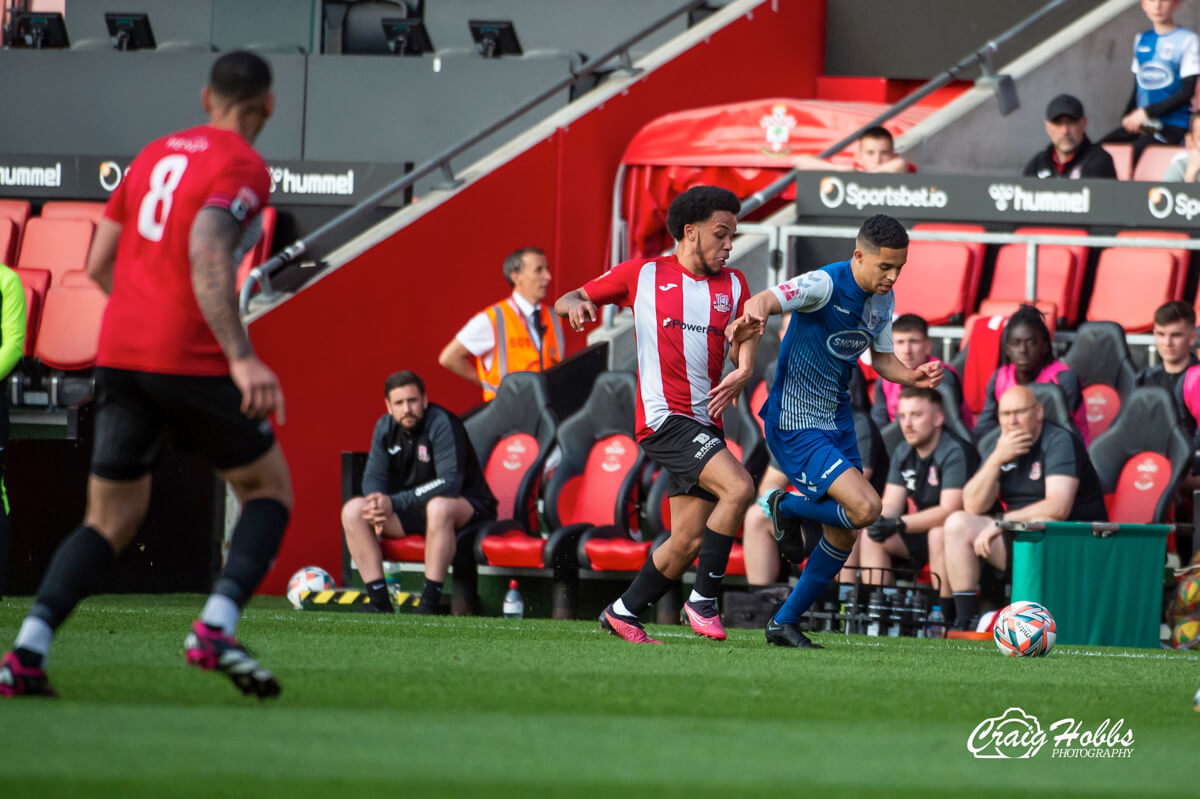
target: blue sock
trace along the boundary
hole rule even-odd
[[[827,539],[823,536],[807,562],[797,584],[773,619],[779,624],[797,623],[799,619],[821,595],[825,588],[842,568],[851,551],[838,549],[830,544]]]
[[[855,528],[850,522],[843,508],[835,501],[827,495],[815,501],[809,500],[798,494],[789,493],[779,504],[780,512],[786,516],[794,518],[806,518],[835,527],[850,529]]]

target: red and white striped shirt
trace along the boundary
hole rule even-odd
[[[721,426],[708,413],[708,392],[720,382],[729,348],[724,333],[726,326],[741,314],[750,289],[740,270],[723,268],[717,275],[696,277],[684,268],[673,254],[656,258],[641,258],[623,262],[583,286],[588,297],[598,305],[610,303],[633,308],[638,361],[638,401],[635,409],[638,440],[657,430],[671,414],[687,416],[703,424]]]

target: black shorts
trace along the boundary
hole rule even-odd
[[[426,505],[408,507],[397,512],[397,516],[406,535],[411,534],[425,534],[427,523]],[[469,497],[462,497],[473,507],[473,513],[468,522],[458,529],[462,529],[470,525],[486,521],[494,521],[497,515],[495,506],[490,502]]]
[[[168,442],[179,448],[200,451],[219,472],[246,465],[263,456],[275,443],[270,421],[248,419],[241,411],[241,392],[228,376],[214,377],[171,375],[100,367],[96,369],[97,390],[95,432],[91,472],[99,477],[111,480],[132,480],[149,473]]]
[[[715,426],[704,425],[690,418],[672,414],[662,424],[659,429],[643,439],[640,444],[645,453],[669,473],[668,496],[684,495],[697,497],[715,503],[718,497],[698,486],[698,478],[705,465],[720,451],[726,448],[723,431]]]
[[[924,533],[914,533],[904,532],[899,534],[909,553],[909,559],[914,569],[920,569],[929,563],[929,552],[928,535]]]

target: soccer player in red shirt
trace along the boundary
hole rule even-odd
[[[718,640],[726,639],[716,603],[735,534],[756,493],[750,475],[726,447],[719,417],[740,394],[751,375],[749,369],[736,368],[745,350],[756,345],[763,326],[731,350],[725,335],[727,327],[741,316],[750,291],[741,272],[726,268],[741,202],[732,192],[713,186],[696,186],[676,198],[668,209],[667,229],[679,243],[674,255],[628,260],[557,300],[554,310],[579,331],[585,321],[595,321],[597,305],[612,303],[633,307],[638,360],[637,437],[644,451],[671,474],[669,487],[672,528],[669,540],[652,553],[627,591],[600,615],[600,627],[633,643],[662,643],[647,636],[638,619],[648,606],[662,597],[699,554],[695,587],[683,609],[695,633]],[[730,355],[735,368],[722,380],[725,356]]]
[[[279,683],[233,638],[241,610],[267,571],[284,535],[293,499],[289,471],[268,419],[273,412],[283,422],[284,400],[276,375],[256,356],[238,314],[235,274],[242,239],[268,199],[270,184],[264,163],[251,146],[274,109],[270,66],[250,52],[231,52],[216,59],[201,100],[210,122],[156,140],[144,148],[109,201],[88,255],[87,272],[109,296],[99,337],[95,437],[85,521],[57,549],[13,649],[0,662],[0,695],[56,695],[48,683],[44,665],[55,631],[82,599],[103,585],[119,554],[133,539],[150,503],[151,471],[169,433],[177,444],[201,450],[232,487],[242,507],[225,565],[202,612],[185,641],[188,664],[225,673],[244,694],[267,698],[280,694]]]

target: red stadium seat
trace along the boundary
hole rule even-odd
[[[48,367],[68,371],[86,369],[95,365],[100,327],[107,296],[95,285],[91,287],[52,287],[47,293],[36,343],[34,355]]]
[[[1118,180],[1131,180],[1133,172],[1133,149],[1131,144],[1117,143],[1103,143],[1102,146],[1112,157]]]
[[[103,215],[106,203],[102,202],[78,201],[52,201],[44,203],[40,216],[44,219],[69,219],[89,221],[93,224],[98,224]]]
[[[982,242],[963,243],[971,253],[970,272],[962,302],[964,316],[974,312],[978,298],[979,287],[982,274],[986,250],[986,245]],[[947,232],[980,233],[987,232],[983,226],[971,224],[937,223],[924,223],[914,224],[912,231]]]
[[[10,219],[4,218],[0,218],[0,263],[7,265],[15,264],[15,258],[18,233],[16,224]]]
[[[15,227],[15,236],[12,243],[13,251],[6,264],[12,266],[19,251],[24,228],[32,214],[32,205],[28,200],[6,199],[0,199],[0,218],[11,220]]]
[[[964,315],[966,311],[964,300],[970,289],[972,254],[967,244],[913,240],[909,244],[907,259],[904,269],[905,283],[895,291],[896,314],[915,313],[932,325],[946,324],[952,317]]]
[[[1088,320],[1103,320],[1117,322],[1128,333],[1149,332],[1152,328],[1154,310],[1165,302],[1180,299],[1176,291],[1175,258],[1168,251],[1133,248],[1109,248],[1102,252],[1097,267],[1091,300],[1087,315]]]
[[[1037,262],[1037,300],[1054,304],[1066,316],[1078,302],[1072,295],[1076,267],[1075,256],[1065,248],[1039,248]],[[997,255],[988,301],[1023,301],[1026,296],[1026,247],[1022,244],[1011,244],[1000,248]],[[980,307],[981,313],[994,314],[993,310],[984,308],[986,301]]]
[[[45,303],[45,298],[50,286],[51,276],[47,270],[18,268],[14,270],[20,279],[25,290],[27,311],[26,336],[24,347],[24,354],[29,357],[34,354],[35,345],[40,325],[41,313]]]
[[[1162,181],[1171,162],[1179,154],[1185,152],[1185,148],[1176,146],[1156,146],[1145,147],[1133,170],[1132,179],[1136,181],[1144,181],[1153,182]]]
[[[93,223],[83,220],[59,219],[44,219],[39,217],[29,220],[26,226],[17,263],[20,268],[32,268],[49,270],[55,285],[65,272],[85,269],[87,256],[94,229]]]
[[[1060,249],[1067,249],[1074,257],[1073,284],[1069,293],[1070,303],[1066,307],[1059,305],[1060,316],[1067,318],[1067,324],[1073,326],[1079,318],[1081,310],[1078,305],[1086,275],[1090,252],[1089,246],[1082,245],[1044,245],[1038,247],[1039,257],[1048,252]],[[1089,233],[1086,229],[1076,228],[1048,227],[1031,226],[1015,228],[1014,234],[1036,234],[1062,236],[1084,236]]]
[[[1175,291],[1179,296],[1183,296],[1191,257],[1191,251],[1183,248],[1172,248],[1165,250],[1172,255],[1175,261],[1176,269]],[[1144,229],[1125,229],[1116,234],[1116,238],[1159,238],[1173,240],[1187,240],[1191,237],[1185,232]]]
[[[1001,353],[1001,345],[1006,318],[1002,316],[977,316],[967,321],[965,329],[970,331],[970,347],[968,348],[962,383],[965,402],[973,413],[979,414],[985,405],[987,384],[999,364]]]
[[[1006,318],[1010,316],[1022,305],[1030,303],[1023,300],[996,300],[989,298],[980,303],[979,316],[984,317],[1002,316]],[[1057,305],[1052,302],[1039,300],[1032,304],[1040,311],[1052,337],[1056,331],[1058,318]]]
[[[1089,434],[1093,439],[1106,431],[1114,421],[1121,407],[1121,399],[1115,388],[1101,383],[1085,386],[1082,391],[1088,425]]]

